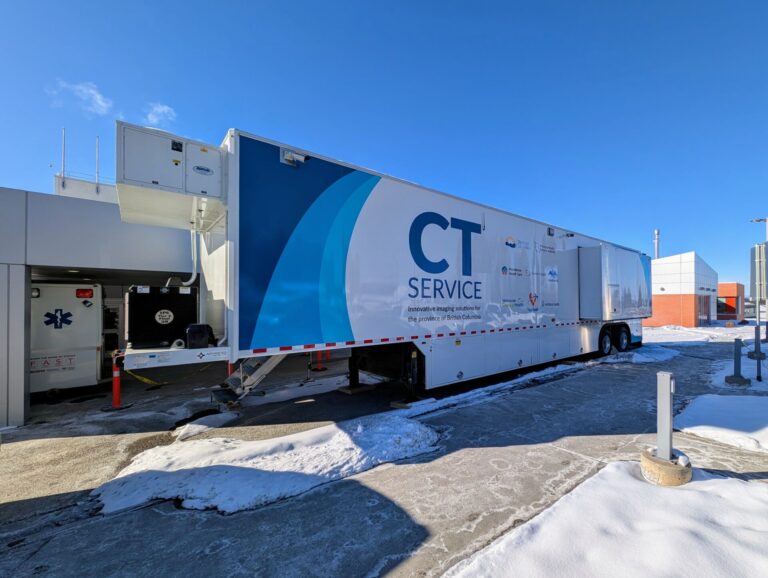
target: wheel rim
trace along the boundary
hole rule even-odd
[[[601,347],[602,353],[606,354],[610,353],[611,348],[611,344],[610,335],[606,333],[606,334],[603,335],[601,343]]]
[[[622,349],[626,349],[628,347],[629,341],[628,336],[626,331],[622,331],[620,337],[620,342]]]

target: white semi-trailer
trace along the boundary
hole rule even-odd
[[[219,147],[120,122],[117,128],[117,188],[123,220],[189,229],[200,234],[201,299],[199,320],[212,326],[220,345],[196,350],[127,350],[126,367],[142,367],[224,359],[232,361],[327,349],[354,348],[350,364],[403,380],[414,388],[431,388],[593,352],[610,353],[612,346],[621,351],[642,341],[641,319],[650,316],[650,259],[637,251],[455,197],[232,129]]]

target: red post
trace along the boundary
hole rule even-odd
[[[118,356],[113,356],[112,373],[112,409],[120,409],[121,405],[121,368],[118,362],[121,358]]]
[[[317,355],[317,363],[316,370],[321,372],[324,368],[322,363],[323,359],[323,352],[318,350]]]
[[[227,367],[227,375],[230,376],[234,373],[235,369],[235,364],[228,362]]]

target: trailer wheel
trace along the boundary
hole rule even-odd
[[[616,332],[615,337],[615,344],[617,351],[622,352],[627,351],[631,343],[631,338],[629,332],[627,328],[621,325]]]
[[[610,354],[613,346],[610,329],[606,328],[602,330],[602,331],[599,337],[598,346],[598,352],[600,356],[606,356]]]

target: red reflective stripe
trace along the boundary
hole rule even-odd
[[[302,346],[304,347],[302,348],[307,349],[313,349],[315,348],[315,344],[307,344]]]
[[[293,349],[293,347],[291,346],[280,346],[279,349],[281,351],[289,351]]]
[[[363,343],[365,344],[369,344],[373,343],[373,340],[371,339],[367,339],[363,340]]]
[[[345,344],[348,345],[354,345],[355,343],[355,341],[346,341]]]
[[[324,345],[326,345],[326,347],[335,347],[337,345],[336,342],[328,342]]]
[[[388,342],[391,340],[388,338],[381,338],[380,342],[381,341],[382,343],[386,342]]]
[[[411,339],[414,340],[418,339],[420,337],[416,336],[411,336]]]
[[[428,339],[432,337],[432,335],[430,334],[428,334],[424,336],[426,337],[424,338]]]
[[[251,351],[254,353],[264,353],[268,350],[265,348],[258,348]]]
[[[403,341],[405,338],[403,336],[399,336],[395,338],[397,339],[395,340],[399,341]]]

